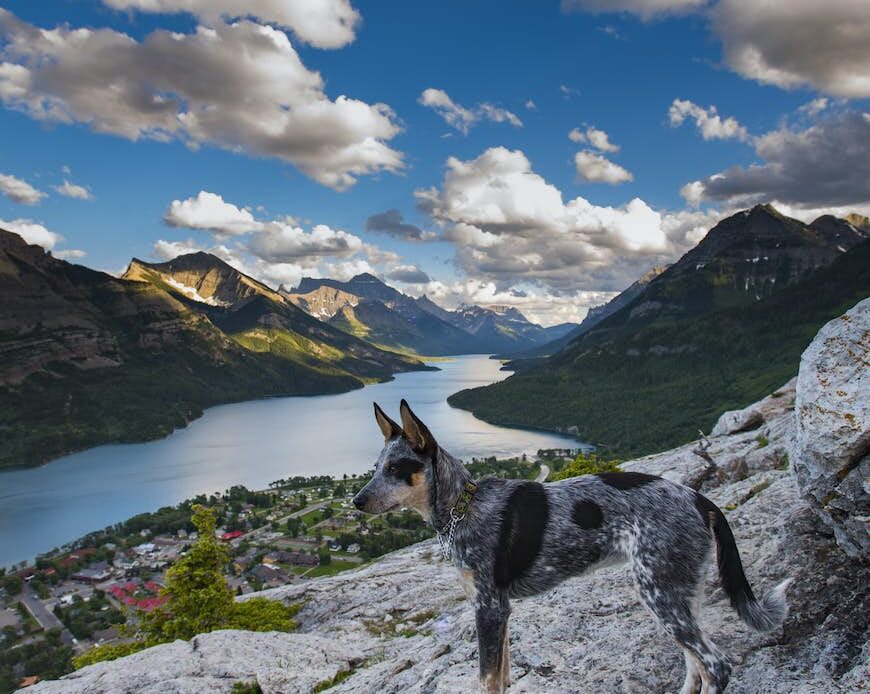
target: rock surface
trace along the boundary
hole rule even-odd
[[[796,429],[792,447],[793,470],[801,492],[833,530],[841,547],[852,556],[870,557],[870,298],[862,301],[846,313],[824,325],[803,355],[797,384],[796,407]]]
[[[90,666],[60,681],[37,684],[27,694],[95,694],[123,692],[229,693],[234,683],[257,681],[265,694],[306,693],[343,670],[351,673],[328,691],[340,694],[365,692],[439,694],[476,691],[476,640],[472,607],[460,588],[454,569],[439,559],[434,541],[401,550],[359,570],[265,591],[266,597],[304,605],[299,614],[300,630],[293,634],[217,632],[151,649],[115,662]],[[689,446],[626,463],[623,468],[659,474],[700,489],[723,509],[735,534],[747,576],[758,593],[791,576],[795,579],[788,592],[791,612],[782,629],[763,634],[752,631],[735,616],[711,569],[701,621],[713,640],[735,663],[729,694],[820,694],[864,691],[870,682],[870,595],[870,563],[849,557],[836,542],[831,531],[799,493],[786,456],[794,433],[794,384],[789,384],[754,406],[763,421],[757,429],[712,437],[704,453],[715,461],[715,469]],[[677,692],[683,679],[683,655],[661,631],[636,597],[627,568],[613,567],[568,581],[541,596],[514,601],[510,629],[513,693],[580,692],[591,694]]]

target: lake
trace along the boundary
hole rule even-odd
[[[436,362],[441,371],[400,374],[393,381],[338,395],[275,398],[219,406],[207,410],[201,418],[164,439],[147,443],[105,445],[64,457],[43,466],[0,473],[0,567],[25,560],[91,532],[126,519],[135,514],[174,504],[201,493],[219,492],[239,483],[253,489],[266,487],[270,481],[296,475],[362,473],[371,468],[381,448],[382,439],[372,413],[372,401],[376,401],[398,422],[398,405],[403,396],[445,449],[461,458],[533,454],[540,448],[579,447],[575,439],[550,433],[493,426],[447,404],[447,397],[461,389],[500,381],[510,374],[499,370],[501,363],[480,354]]]

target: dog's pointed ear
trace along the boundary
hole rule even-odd
[[[403,399],[400,405],[400,412],[404,436],[409,440],[417,452],[432,452],[437,445],[431,433],[426,426],[413,412],[410,408],[407,402]]]
[[[402,434],[402,430],[400,426],[384,413],[377,403],[373,403],[374,407],[375,418],[384,437],[385,442]]]

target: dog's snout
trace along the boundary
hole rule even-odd
[[[353,503],[358,510],[363,510],[367,502],[366,496],[360,493],[356,495],[353,499]]]

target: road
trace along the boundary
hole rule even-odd
[[[75,646],[77,643],[73,636],[53,612],[49,611],[43,602],[36,596],[28,585],[26,585],[20,599],[30,613],[44,630],[55,629],[61,629],[61,639],[66,645]]]
[[[540,471],[535,480],[537,482],[544,482],[548,477],[550,473],[550,469],[547,465],[542,463],[540,466]]]

